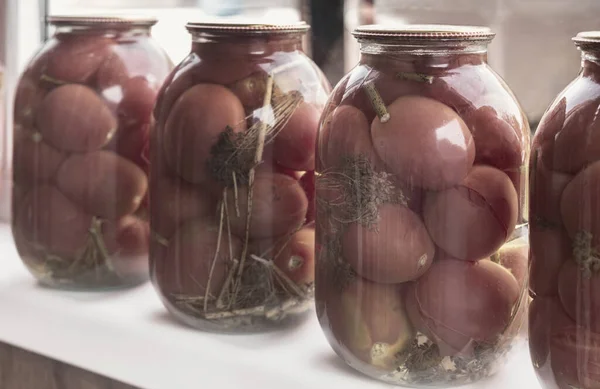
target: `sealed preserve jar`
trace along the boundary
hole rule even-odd
[[[156,123],[151,135],[151,272],[153,281],[167,308],[180,320],[192,326],[211,331],[260,331],[296,321],[311,307],[314,279],[314,182],[315,146],[320,115],[325,105],[330,87],[320,71],[302,51],[302,39],[309,27],[304,23],[291,25],[213,24],[190,23],[187,27],[193,37],[192,52],[172,73],[161,92],[154,112]]]
[[[504,82],[487,64],[487,46],[495,35],[486,28],[475,27],[414,25],[395,28],[374,25],[359,27],[354,33],[361,46],[360,62],[335,88],[322,117],[317,146],[316,189],[316,228],[317,242],[316,297],[318,318],[334,350],[352,367],[375,378],[399,385],[419,387],[460,385],[493,374],[514,346],[523,321],[527,299],[527,223],[524,199],[530,130],[518,103]]]
[[[530,310],[529,340],[532,359],[543,388],[578,389],[600,389],[600,108],[600,32],[583,32],[573,39],[582,53],[582,68],[578,76],[558,97],[547,110],[534,137],[531,158],[530,204],[531,224],[530,238],[531,250],[530,288],[534,298]]]
[[[150,35],[155,19],[121,18],[51,17],[48,22],[56,28],[54,34],[28,64],[18,83],[14,106],[13,195],[12,230],[18,251],[27,268],[44,284],[57,287],[89,289],[113,288],[136,284],[148,279],[149,222],[148,217],[149,130],[152,107],[161,84],[172,68],[172,63]]]

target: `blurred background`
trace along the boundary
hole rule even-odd
[[[379,23],[433,23],[483,25],[490,26],[498,35],[490,47],[489,63],[508,83],[523,106],[534,130],[549,103],[576,75],[579,69],[579,54],[570,40],[578,31],[599,29],[600,1],[596,0],[361,0],[0,0],[0,16],[3,20],[0,43],[0,61],[3,69],[2,94],[5,115],[0,140],[2,185],[0,195],[4,199],[8,196],[7,181],[10,177],[11,119],[11,106],[14,86],[20,72],[48,34],[44,22],[45,16],[49,14],[129,13],[157,16],[160,20],[154,30],[154,36],[176,64],[189,52],[190,38],[184,27],[186,22],[192,20],[230,20],[239,19],[281,23],[305,20],[313,26],[306,43],[306,49],[334,85],[358,61],[359,49],[351,34],[352,30],[360,24]],[[8,202],[3,199],[0,203],[0,217],[6,220],[8,216]]]

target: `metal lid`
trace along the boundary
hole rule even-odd
[[[577,46],[583,49],[590,49],[594,48],[596,49],[600,49],[600,31],[588,31],[584,32],[580,32],[577,36],[573,38],[573,40]]]
[[[360,41],[373,41],[384,40],[388,41],[425,42],[439,41],[448,42],[479,41],[483,42],[492,40],[495,36],[489,27],[472,26],[421,24],[391,24],[389,25],[368,25],[360,26],[354,30],[353,35]]]
[[[186,27],[190,33],[206,33],[220,35],[242,35],[281,34],[304,33],[308,31],[310,27],[307,23],[303,22],[288,24],[269,24],[253,23],[235,22],[233,21],[220,23],[212,22],[191,22],[187,23]]]
[[[152,27],[157,23],[157,19],[152,17],[130,16],[118,16],[86,15],[58,15],[56,16],[48,16],[46,19],[49,24],[60,27],[61,26],[90,27],[110,27],[119,28],[142,27]]]

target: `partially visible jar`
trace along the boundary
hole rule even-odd
[[[173,72],[162,89],[154,112],[156,124],[151,137],[151,272],[153,281],[167,308],[175,317],[191,326],[212,331],[260,331],[296,321],[309,311],[313,294],[314,268],[314,154],[319,118],[326,102],[330,87],[320,70],[302,51],[302,41],[309,27],[305,22],[291,25],[249,24],[191,24],[187,25],[193,40],[191,53]]]
[[[317,146],[316,186],[317,192],[316,234],[317,240],[316,293],[317,315],[332,347],[352,367],[381,381],[414,387],[448,387],[472,382],[495,373],[518,342],[528,303],[527,282],[528,267],[527,214],[525,195],[529,149],[529,127],[519,104],[505,83],[487,64],[487,47],[494,35],[489,29],[476,27],[415,25],[401,27],[373,25],[359,27],[354,33],[361,45],[360,63],[335,87],[322,117]]]
[[[533,363],[543,388],[579,389],[600,389],[600,250],[600,32],[582,32],[573,39],[582,54],[582,68],[575,80],[558,96],[545,113],[533,141],[530,184],[531,228],[530,234],[531,254],[530,289],[534,298],[530,311],[530,347]]]
[[[148,279],[149,224],[147,207],[149,130],[151,113],[158,90],[173,66],[164,52],[152,39],[150,32],[157,20],[141,18],[65,17],[49,17],[49,23],[55,27],[55,32],[30,62],[21,77],[17,87],[14,111],[12,230],[19,254],[27,267],[42,283],[53,287],[83,289],[115,288],[138,284]]]

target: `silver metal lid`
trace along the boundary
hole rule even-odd
[[[157,19],[152,17],[130,16],[113,16],[91,15],[57,15],[55,16],[48,16],[46,19],[49,24],[58,27],[64,26],[85,27],[110,27],[119,28],[142,27],[152,27],[157,23]]]
[[[469,41],[478,42],[489,42],[496,36],[489,27],[473,26],[423,24],[390,24],[388,25],[368,25],[360,26],[354,30],[353,35],[360,41],[382,41],[416,42],[459,42]]]
[[[584,49],[600,49],[600,31],[584,31],[586,32],[581,32],[577,34],[578,35],[572,39],[578,47]]]
[[[289,24],[268,24],[254,23],[232,22],[215,23],[213,22],[188,22],[186,27],[190,33],[205,33],[221,35],[242,35],[281,34],[304,33],[310,29],[310,25],[304,22],[301,22]]]

